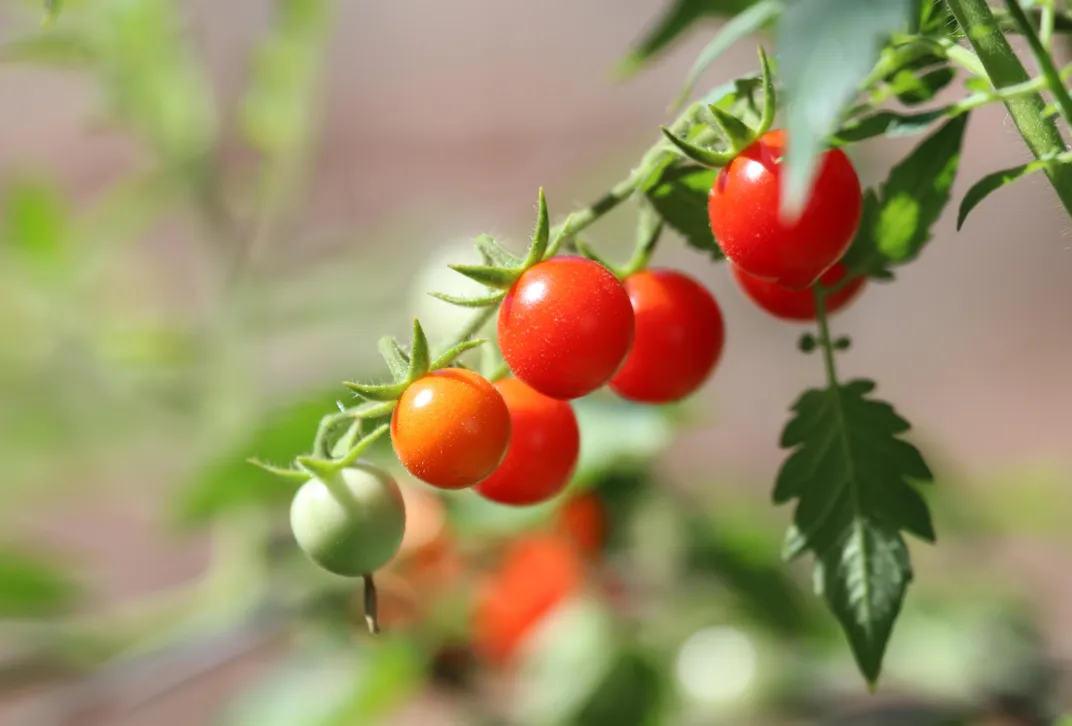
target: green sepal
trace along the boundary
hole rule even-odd
[[[508,268],[479,265],[448,265],[451,269],[481,284],[491,288],[502,290],[509,289],[521,274],[522,270],[518,268]]]
[[[362,384],[354,382],[343,382],[343,385],[351,390],[366,400],[381,402],[396,401],[405,391],[410,383],[404,381],[390,384]]]
[[[299,481],[307,481],[309,477],[308,473],[296,469],[277,467],[255,458],[246,458],[247,462],[265,471],[285,479]]]
[[[489,307],[498,304],[504,298],[504,291],[500,290],[484,296],[464,297],[455,296],[443,293],[434,292],[428,293],[432,297],[457,306],[471,308]]]
[[[588,259],[599,263],[618,276],[618,272],[613,264],[604,258],[583,240],[579,238],[575,240],[575,246],[580,255]]]
[[[430,356],[428,340],[418,319],[414,317],[413,324],[412,341],[409,359],[409,368],[405,380],[407,384],[413,382],[427,374],[430,366]]]
[[[375,419],[389,414],[394,408],[396,404],[395,400],[381,402],[379,401],[368,401],[357,406],[348,409],[344,412],[356,419]]]
[[[388,431],[391,425],[387,424],[383,424],[375,429],[355,443],[346,454],[336,461],[332,463],[337,465],[339,469],[347,467],[353,464],[371,445]]]
[[[486,234],[481,234],[473,241],[476,247],[487,266],[498,267],[518,267],[521,263],[521,259],[508,252],[495,242],[493,237]]]
[[[314,457],[300,456],[296,460],[297,464],[311,476],[322,481],[329,480],[336,476],[342,467],[338,462]]]
[[[393,336],[384,336],[379,340],[378,347],[380,352],[388,366],[394,380],[398,381],[402,380],[406,377],[410,364],[409,356],[403,351],[399,342]]]
[[[538,211],[537,222],[532,239],[532,243],[521,266],[526,269],[543,260],[548,246],[550,226],[545,194],[542,186],[538,193]]]
[[[739,152],[751,144],[756,137],[755,133],[742,121],[735,116],[711,103],[708,107],[715,123],[733,150]]]
[[[735,157],[735,153],[718,152],[696,146],[676,136],[665,126],[660,126],[660,130],[669,142],[674,145],[680,153],[698,164],[710,168],[720,168],[725,166]]]
[[[763,47],[759,46],[758,50],[761,68],[761,79],[763,90],[763,102],[761,118],[755,132],[757,138],[770,130],[774,122],[776,111],[776,94],[769,59]]]
[[[472,350],[486,343],[487,339],[475,339],[461,342],[453,346],[438,357],[431,363],[430,370],[438,370],[449,366],[458,357],[467,351]]]

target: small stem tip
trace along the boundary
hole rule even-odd
[[[377,592],[374,579],[372,574],[368,573],[363,576],[364,582],[364,602],[365,618],[370,634],[375,635],[380,632],[380,626],[378,616],[378,601]]]

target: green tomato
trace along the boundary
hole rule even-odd
[[[359,463],[341,471],[327,482],[314,478],[301,485],[292,502],[290,512],[291,527],[298,545],[312,561],[332,573],[352,577],[370,574],[385,565],[397,552],[402,541],[405,525],[405,511],[401,491],[393,478],[380,468]]]

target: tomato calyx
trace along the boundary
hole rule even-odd
[[[602,265],[612,272],[619,280],[623,280],[647,267],[660,238],[664,225],[662,218],[651,208],[647,206],[642,206],[638,214],[637,235],[636,247],[630,259],[621,266],[617,266],[610,262],[581,239],[575,240],[575,247],[580,255]]]
[[[711,116],[709,125],[720,133],[728,147],[724,150],[718,150],[698,145],[687,139],[680,138],[664,126],[659,127],[664,136],[682,155],[703,166],[711,168],[720,168],[725,166],[741,152],[769,130],[773,124],[776,106],[776,96],[768,58],[762,46],[758,50],[761,67],[761,79],[763,87],[763,103],[760,120],[754,129],[735,116],[713,104],[706,106]]]

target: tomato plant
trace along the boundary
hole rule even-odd
[[[680,400],[696,391],[713,371],[721,355],[725,337],[724,323],[721,311],[713,296],[699,283],[685,274],[673,270],[653,269],[631,274],[624,282],[635,316],[635,337],[633,346],[623,365],[610,381],[610,388],[624,398],[645,403],[667,403]]]
[[[770,281],[755,277],[731,263],[730,270],[740,288],[754,304],[775,317],[792,321],[814,321],[818,314],[815,297],[812,290],[790,290]],[[822,274],[818,281],[821,286],[835,289],[825,296],[825,314],[830,315],[845,307],[857,297],[866,283],[866,278],[861,276],[846,280],[847,268],[840,261]]]
[[[487,499],[505,504],[522,505],[534,504],[555,497],[568,483],[579,453],[580,435],[575,415],[569,403],[543,395],[517,379],[505,378],[495,384],[505,403],[511,417],[511,438],[505,459],[492,474],[476,485],[475,491]]]

